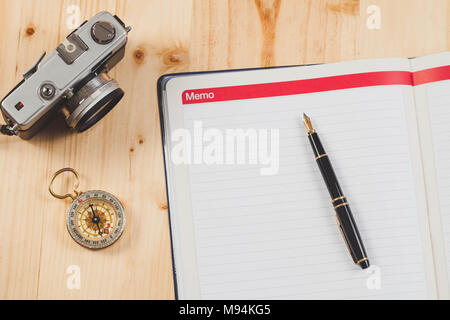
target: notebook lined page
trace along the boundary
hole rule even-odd
[[[200,120],[203,132],[212,127],[222,132],[227,129],[264,130],[279,129],[279,172],[274,175],[261,175],[261,165],[246,164],[238,165],[191,165],[189,169],[192,207],[201,296],[205,299],[304,299],[427,298],[427,291],[415,188],[405,113],[404,90],[401,86],[380,86],[282,97],[198,104],[184,107],[185,127],[193,132]],[[343,190],[349,201],[372,265],[370,271],[363,271],[353,264],[337,226],[329,195],[316,164],[304,128],[300,125],[303,111],[310,116],[330,157]],[[450,192],[450,186],[444,186],[445,190]],[[450,177],[450,166],[446,175]]]
[[[449,126],[450,120],[450,81],[443,81],[430,84],[427,89],[428,103],[430,116],[432,139],[434,153],[436,176],[437,181],[439,202],[441,218],[445,241],[445,246],[448,272],[450,275],[450,164],[450,130]]]

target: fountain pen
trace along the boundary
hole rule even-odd
[[[370,264],[361,237],[349,206],[347,199],[344,195],[339,184],[329,158],[325,151],[317,133],[313,127],[310,118],[304,113],[304,124],[308,133],[308,137],[314,153],[315,158],[332,200],[332,204],[336,213],[336,217],[337,223],[346,244],[348,250],[355,264],[359,265],[363,269],[369,268]]]

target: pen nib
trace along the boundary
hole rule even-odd
[[[315,132],[315,131],[312,125],[311,119],[304,113],[303,112],[304,125],[309,134],[311,134]]]

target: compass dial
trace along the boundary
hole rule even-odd
[[[93,249],[100,249],[112,245],[121,235],[124,229],[125,223],[125,216],[123,208],[118,199],[106,192],[102,191],[88,191],[77,197],[70,207],[67,214],[67,227],[71,236],[76,242],[85,247]]]

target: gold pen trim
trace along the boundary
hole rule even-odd
[[[332,203],[336,202],[336,201],[345,199],[346,197],[345,196],[341,196],[341,197],[336,198],[332,200]]]
[[[344,202],[344,203],[338,205],[334,207],[335,211],[337,208],[341,208],[340,207],[348,205],[348,202]]]
[[[329,156],[326,154],[322,154],[318,156],[314,159],[317,160],[324,157]]]
[[[358,264],[359,264],[365,261],[366,261],[370,260],[366,257],[362,259],[360,259],[360,260],[355,263]]]

